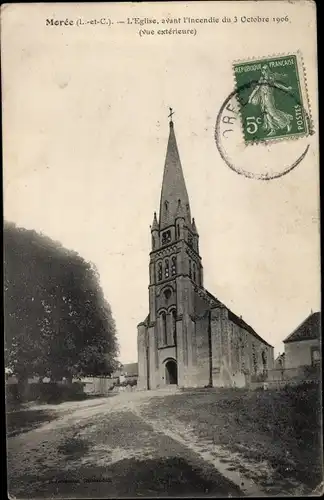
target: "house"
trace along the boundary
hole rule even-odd
[[[124,364],[122,368],[122,373],[126,378],[129,377],[137,377],[138,375],[138,363],[127,363],[129,364]]]
[[[285,347],[285,368],[288,369],[296,368],[304,366],[314,366],[319,365],[321,361],[320,316],[321,316],[320,312],[311,313],[283,342]]]
[[[280,354],[280,352],[274,362],[274,369],[284,369],[285,367],[285,353]]]
[[[115,378],[119,380],[119,382],[121,382],[133,380],[137,380],[138,376],[138,363],[128,363],[120,366],[120,368],[111,375],[111,378]]]

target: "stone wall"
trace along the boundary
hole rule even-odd
[[[148,389],[147,378],[148,374],[147,351],[147,327],[142,323],[137,326],[137,339],[138,361],[138,389]]]
[[[201,314],[196,316],[195,321],[195,333],[196,355],[196,363],[194,367],[191,378],[191,385],[194,387],[203,387],[209,385],[209,350],[208,337],[209,319],[209,315],[208,311]]]
[[[211,309],[212,352],[213,386],[226,387],[244,387],[249,385],[252,375],[258,375],[263,374],[265,369],[272,369],[273,365],[273,348],[265,344],[249,332],[232,321],[228,319],[227,309],[223,307]],[[266,360],[266,366],[263,361],[262,352]]]
[[[312,359],[311,355],[313,347],[318,347],[320,350],[320,343],[319,339],[312,339],[310,340],[305,340],[297,342],[290,342],[285,344],[285,369],[293,368],[304,365],[312,365]]]

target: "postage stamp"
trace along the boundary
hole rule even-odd
[[[311,124],[308,106],[307,91],[302,64],[298,54],[286,55],[234,62],[233,66],[244,139],[246,144],[274,141],[284,139],[306,136],[311,133]]]
[[[297,167],[303,160],[306,156],[309,150],[311,141],[310,136],[305,135],[297,140],[272,140],[254,143],[262,147],[251,147],[251,143],[247,143],[244,138],[242,132],[241,110],[242,106],[239,102],[239,97],[240,89],[234,89],[226,98],[223,102],[216,118],[215,131],[214,136],[217,148],[222,159],[229,168],[238,174],[251,179],[267,181],[279,178],[287,174]],[[293,136],[288,139],[294,139]]]

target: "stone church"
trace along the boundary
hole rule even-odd
[[[199,237],[195,220],[191,216],[190,205],[177,145],[173,121],[171,117],[160,201],[159,219],[155,212],[151,229],[151,247],[149,269],[149,313],[145,320],[138,325],[138,389],[153,389],[176,383],[180,387],[203,387],[207,386],[236,387],[248,386],[250,381],[266,375],[267,370],[273,368],[273,347],[264,340],[247,324],[204,288],[202,259],[199,252]]]

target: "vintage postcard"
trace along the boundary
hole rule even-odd
[[[323,488],[320,267],[318,88],[316,5],[313,1],[232,1],[2,4],[1,10],[2,105],[4,178],[4,227],[5,359],[7,492],[11,499],[137,498],[322,496]]]

